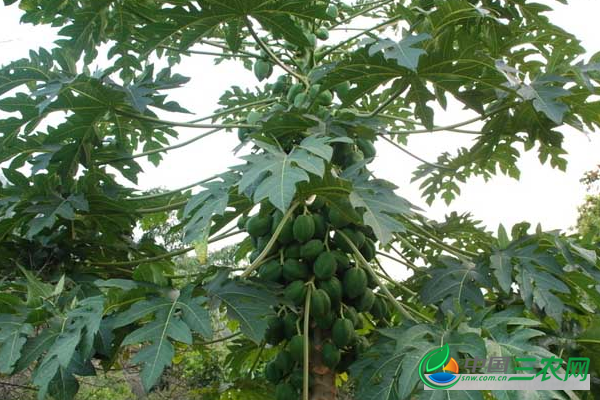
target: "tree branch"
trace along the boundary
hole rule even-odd
[[[182,50],[175,47],[168,46],[164,45],[158,46],[164,49],[178,52],[182,54],[191,54],[206,55],[223,57],[234,58],[238,57],[239,58],[260,58],[260,55],[252,55],[240,53],[241,54],[233,53],[221,53],[204,51],[194,50]]]
[[[148,116],[141,114],[132,113],[124,110],[118,109],[113,110],[118,114],[136,119],[155,123],[168,126],[174,126],[191,128],[206,129],[212,129],[217,128],[221,129],[234,128],[259,128],[255,125],[243,124],[199,124],[195,123],[179,122],[164,120]]]
[[[358,249],[345,233],[339,230],[335,230],[347,243],[357,258],[363,265],[371,277],[384,293],[400,313],[400,314],[409,319],[415,322],[417,322],[415,318],[411,314],[407,312],[402,303],[394,297],[386,286],[382,284],[377,275],[373,270],[371,266],[360,252]]]
[[[170,191],[153,194],[134,197],[125,198],[124,200],[129,201],[136,201],[153,199],[171,195],[172,194],[176,194],[183,191],[212,180],[217,178],[221,175],[217,174],[212,176],[193,183],[177,189],[170,190]]]
[[[134,159],[147,156],[158,153],[165,152],[186,146],[197,141],[213,134],[222,130],[224,128],[216,128],[187,140],[183,142],[173,145],[150,150],[143,152],[126,156],[114,158],[112,159],[96,162],[96,165],[102,165],[128,160]]]
[[[368,28],[333,46],[328,49],[322,53],[318,57],[317,62],[322,60],[333,52],[347,44],[372,31],[383,27],[389,24],[396,22],[404,17],[403,15],[398,15],[385,21],[370,28]]]
[[[111,262],[90,262],[88,263],[100,266],[111,266],[115,267],[120,266],[132,266],[140,264],[158,261],[175,257],[176,256],[184,254],[194,249],[194,246],[189,246],[163,254],[157,256],[127,261]],[[233,231],[235,232],[225,233],[208,240],[208,244],[216,242],[221,240],[244,232],[240,231]]]
[[[381,138],[408,155],[420,161],[425,164],[430,166],[434,168],[455,171],[455,169],[443,166],[443,165],[438,164],[429,162],[411,152],[393,141],[388,138],[384,136],[381,136]]]
[[[298,79],[299,81],[303,82],[306,88],[310,87],[310,83],[307,77],[299,73],[291,68],[280,59],[277,56],[257,35],[252,26],[252,22],[246,17],[245,22],[247,27],[251,35],[262,50],[271,58],[273,62],[279,66],[287,72]]]

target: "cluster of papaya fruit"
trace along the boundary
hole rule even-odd
[[[323,199],[317,196],[311,204],[304,207],[283,224],[275,243],[268,251],[266,261],[258,268],[258,277],[263,280],[282,284],[286,303],[276,309],[277,315],[269,320],[265,340],[270,345],[281,345],[281,350],[274,359],[267,364],[265,370],[266,379],[276,385],[276,400],[288,400],[297,398],[302,386],[302,371],[304,347],[303,325],[306,297],[310,290],[309,319],[312,335],[318,330],[320,343],[317,349],[323,364],[331,371],[344,372],[360,353],[368,347],[368,340],[355,332],[362,328],[366,317],[377,322],[387,319],[389,310],[387,300],[381,295],[373,291],[377,286],[375,281],[357,261],[353,249],[345,238],[349,239],[367,261],[371,261],[375,256],[375,236],[370,228],[353,224],[335,208],[329,207]],[[262,207],[259,213],[240,222],[250,236],[254,247],[249,260],[254,261],[266,247],[283,218],[283,212]],[[314,343],[311,335],[309,343]]]

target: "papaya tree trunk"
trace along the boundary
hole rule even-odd
[[[337,396],[337,391],[335,383],[335,372],[323,364],[321,355],[323,334],[320,329],[314,329],[314,336],[313,341],[314,345],[312,349],[310,363],[313,376],[313,383],[311,393],[310,400],[336,400]]]

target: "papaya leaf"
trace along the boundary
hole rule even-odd
[[[412,210],[413,206],[408,201],[394,193],[396,186],[382,179],[369,179],[370,177],[366,172],[350,177],[353,189],[349,197],[350,201],[355,208],[364,208],[363,219],[364,223],[372,228],[375,234],[383,245],[388,244],[393,238],[393,234],[406,231],[405,226],[396,218],[399,216],[410,216],[414,214]]]
[[[244,335],[253,341],[258,344],[263,340],[265,332],[267,328],[267,317],[275,315],[272,306],[279,304],[278,300],[272,292],[264,287],[260,287],[238,280],[232,280],[227,277],[229,271],[223,270],[205,287],[209,294],[218,304],[221,303],[226,307],[228,317],[239,322],[240,328]]]
[[[173,300],[161,297],[145,300],[135,303],[126,311],[116,314],[111,324],[113,329],[129,325],[143,319],[149,315],[153,315],[153,319],[127,335],[123,341],[123,345],[129,345],[141,343],[148,343],[136,355],[132,361],[143,364],[141,375],[144,388],[147,392],[155,385],[165,368],[171,365],[175,353],[172,341],[176,341],[192,345],[192,330],[206,338],[210,338],[212,334],[209,312],[203,307],[206,299],[202,297],[192,297],[193,286],[188,286],[179,293],[174,294],[177,298]]]
[[[0,314],[0,373],[5,374],[11,374],[15,368],[15,365],[21,356],[23,348],[27,340],[27,336],[33,333],[33,326],[25,322],[26,318],[23,316],[7,314]]]

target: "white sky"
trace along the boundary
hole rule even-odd
[[[373,166],[377,175],[396,183],[400,188],[397,192],[422,208],[430,218],[441,218],[452,211],[463,212],[470,211],[494,231],[500,222],[507,226],[525,220],[534,224],[541,223],[544,229],[568,228],[574,225],[577,213],[576,209],[585,196],[585,189],[579,181],[584,172],[591,169],[600,162],[600,140],[597,133],[586,135],[565,127],[565,147],[568,151],[569,166],[566,173],[539,165],[536,152],[528,152],[519,163],[523,173],[519,182],[500,175],[487,183],[477,178],[461,185],[462,196],[449,206],[437,200],[431,208],[421,199],[418,184],[409,184],[412,173],[419,163],[382,141],[377,142],[378,156]],[[142,163],[145,173],[140,176],[139,189],[145,189],[159,186],[174,189],[223,171],[239,162],[230,151],[237,143],[237,134],[223,132],[186,147],[169,152],[157,169],[147,162]],[[193,78],[188,86],[178,91],[175,97],[183,106],[202,116],[210,114],[216,109],[219,96],[230,86],[252,87],[258,84],[252,73],[243,69],[237,62],[226,62],[214,67],[209,57],[198,55],[186,60],[176,71]],[[27,50],[49,45],[57,37],[55,31],[46,26],[19,25],[20,12],[16,6],[0,6],[0,65],[27,56]],[[553,21],[581,39],[591,55],[600,50],[600,43],[597,17],[600,13],[600,3],[596,0],[574,0],[567,6],[548,0],[538,0],[553,6],[557,10],[549,15]],[[450,133],[416,135],[410,142],[410,151],[432,162],[442,151],[454,152],[457,147],[469,144],[470,136]],[[435,124],[444,125],[464,120],[471,116],[455,108],[436,115]],[[180,129],[180,141],[199,133],[199,130]],[[170,115],[168,119],[185,121],[192,118],[185,115]],[[336,32],[332,39],[338,39],[344,32]]]

